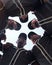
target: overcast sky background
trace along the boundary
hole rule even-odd
[[[26,33],[28,35],[29,32],[32,31],[33,31],[42,36],[44,32],[44,30],[40,27],[39,29],[37,28],[33,30],[30,30],[27,25],[28,25],[29,21],[30,21],[35,18],[36,19],[37,19],[35,15],[32,14],[32,12],[29,12],[28,15],[29,19],[28,22],[24,23],[21,23],[18,17],[9,17],[9,19],[12,19],[18,22],[22,25],[21,29],[19,31],[11,30],[7,29],[6,32],[7,39],[5,43],[7,42],[11,42],[12,43],[16,46],[16,42],[20,33]],[[31,50],[33,46],[32,42],[27,38],[27,44],[24,48],[28,50]]]

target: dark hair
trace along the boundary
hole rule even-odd
[[[27,35],[25,33],[21,33],[18,38],[22,38],[21,37],[25,39],[26,40],[27,39]]]
[[[22,23],[26,23],[28,20],[28,14],[27,17],[23,20],[20,16],[19,18]]]
[[[36,29],[32,27],[31,24],[32,21],[31,20],[28,24],[28,28],[31,29]],[[36,27],[39,27],[39,23],[37,22],[35,22]]]
[[[21,24],[20,24],[17,22],[16,21],[17,27],[15,30],[20,30],[21,28]]]
[[[30,29],[34,29],[31,25],[31,20],[28,24],[28,28]]]
[[[15,30],[20,30],[21,26],[21,24],[17,22],[16,23],[17,26]],[[12,30],[15,28],[13,28],[13,24],[12,24],[7,27],[8,28]]]
[[[32,35],[38,35],[34,32],[30,32],[28,35],[29,40],[30,39]]]
[[[11,43],[9,42],[5,42],[7,43],[3,45],[3,49],[11,49],[11,47],[15,46]]]

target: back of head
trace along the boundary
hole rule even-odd
[[[7,49],[9,50],[10,49],[13,47],[13,44],[9,42],[5,42],[7,43],[3,45],[4,50]]]

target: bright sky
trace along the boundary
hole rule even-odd
[[[36,19],[37,19],[35,15],[31,14],[33,13],[31,12],[28,13],[29,18],[28,22],[24,23],[21,23],[18,17],[9,17],[9,19],[12,19],[18,22],[22,25],[21,29],[19,31],[11,30],[7,29],[6,32],[7,39],[6,42],[10,42],[14,44],[16,47],[16,42],[20,33],[26,33],[28,35],[29,32],[32,31],[33,31],[42,36],[44,32],[44,31],[41,27],[38,29],[30,30],[27,25],[28,25],[29,21],[30,21],[35,18]],[[31,41],[27,38],[27,44],[24,48],[28,50],[32,49],[33,45]]]

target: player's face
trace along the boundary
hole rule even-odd
[[[32,35],[31,38],[32,42],[34,43],[41,37],[38,35]]]

